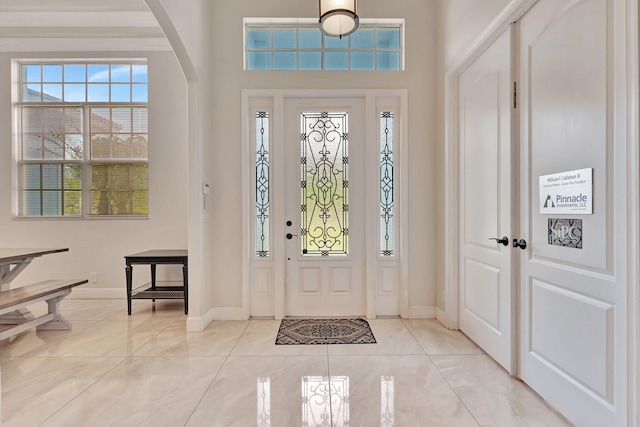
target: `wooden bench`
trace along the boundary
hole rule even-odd
[[[59,311],[59,302],[70,293],[73,287],[87,283],[89,280],[49,280],[0,292],[0,316],[8,314],[32,304],[44,301],[48,303],[48,313],[37,318],[29,318],[7,322],[11,324],[10,328],[0,332],[0,341],[37,326],[37,330],[71,330],[71,323],[63,318]]]

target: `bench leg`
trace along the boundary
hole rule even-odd
[[[24,307],[22,307],[10,313],[5,313],[7,314],[0,315],[0,325],[14,325],[22,323],[26,321],[34,320],[34,316],[31,311]]]
[[[37,326],[37,330],[71,330],[71,323],[64,318],[61,314],[59,308],[59,303],[64,297],[70,293],[70,289],[66,294],[54,298],[47,301],[48,307],[48,313],[53,315],[53,320],[47,322]]]

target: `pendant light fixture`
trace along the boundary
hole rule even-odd
[[[319,27],[324,35],[338,37],[346,36],[354,32],[359,27],[359,20],[356,9],[356,4],[357,0],[319,0]]]

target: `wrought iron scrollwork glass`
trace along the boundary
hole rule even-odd
[[[269,189],[270,185],[269,176],[270,159],[269,154],[270,147],[269,132],[269,113],[261,110],[255,113],[255,153],[256,157],[255,172],[255,179],[256,209],[255,213],[256,225],[256,238],[255,242],[256,250],[256,256],[261,257],[268,257],[270,252],[270,218]]]
[[[328,377],[316,376],[302,376],[302,426],[327,426],[331,425],[350,426],[349,389],[349,376],[332,376]]]
[[[380,112],[380,254],[383,256],[393,256],[395,251],[394,188],[394,116],[393,112],[387,111]]]
[[[394,401],[395,397],[394,382],[394,376],[381,376],[381,418],[380,427],[394,427]]]
[[[348,255],[348,216],[349,210],[348,189],[349,185],[348,172],[349,155],[348,150],[348,112],[302,112],[301,117],[301,133],[300,138],[301,154],[301,250],[303,255],[311,256]]]
[[[271,418],[270,379],[269,377],[257,377],[257,427],[271,427]]]

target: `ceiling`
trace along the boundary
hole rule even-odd
[[[170,50],[170,46],[152,13],[148,9],[143,0],[0,0],[0,51],[53,51],[58,50],[87,51],[147,51]]]

